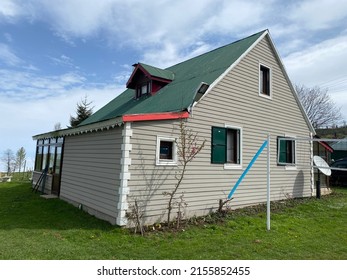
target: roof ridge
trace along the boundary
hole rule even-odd
[[[172,70],[160,68],[152,65],[140,62],[136,63],[141,66],[152,75],[159,77],[161,77],[173,80],[174,78],[174,72],[170,71]],[[162,73],[164,73],[168,76],[163,76]],[[153,73],[153,70],[157,72],[158,73]]]
[[[189,61],[197,58],[208,54],[212,52],[216,51],[229,46],[237,43],[248,39],[254,36],[258,36],[258,35],[263,33],[269,30],[267,29],[263,29],[265,30],[260,31],[248,36],[232,42],[221,46],[213,49],[209,51],[203,53],[199,55],[192,57],[188,59],[175,64],[168,67],[163,70],[169,70],[169,68],[172,68],[183,63],[185,63]]]

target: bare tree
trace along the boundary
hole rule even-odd
[[[328,93],[328,89],[322,90],[319,87],[309,88],[302,85],[301,86],[295,85],[295,89],[302,104],[314,128],[319,128],[332,125],[341,120],[342,116],[340,110],[333,101]]]
[[[26,158],[26,152],[24,148],[25,147],[22,147],[17,151],[16,156],[16,166],[18,169],[18,170],[20,174],[21,170],[24,165]]]
[[[15,168],[16,164],[16,160],[13,151],[11,149],[7,149],[3,154],[2,158],[1,159],[4,164],[5,164],[7,171],[7,175],[10,175]]]
[[[171,218],[171,214],[174,204],[177,204],[175,200],[175,196],[184,178],[187,166],[196,156],[203,148],[205,144],[206,140],[203,140],[201,144],[197,144],[199,142],[197,133],[193,132],[191,129],[187,128],[186,123],[181,119],[179,126],[179,132],[180,132],[178,140],[176,140],[178,159],[181,165],[181,168],[175,177],[177,182],[171,192],[163,192],[164,195],[169,197],[168,206],[167,220],[168,226],[170,226]],[[180,214],[181,209],[179,209],[178,216],[182,215]],[[179,207],[182,205],[178,203]],[[181,199],[183,201],[183,195]]]
[[[54,125],[54,129],[55,131],[63,129],[61,128],[61,124],[62,123],[58,122]]]

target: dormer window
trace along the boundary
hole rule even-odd
[[[136,92],[136,99],[140,98],[140,97],[148,94],[151,93],[151,82],[149,81],[145,83],[138,86],[137,85]]]
[[[152,66],[141,63],[132,65],[135,67],[133,72],[127,83],[127,88],[133,89],[135,90],[135,94],[134,98],[137,99],[145,95],[153,95],[162,88],[174,80],[174,75],[171,71],[154,67]]]

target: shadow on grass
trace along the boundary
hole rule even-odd
[[[40,197],[40,193],[32,192],[31,183],[10,182],[12,183],[0,183],[0,229],[7,230],[22,228],[27,229],[102,229],[103,231],[121,229],[117,226],[113,226],[107,222],[98,219],[59,199],[47,199]]]

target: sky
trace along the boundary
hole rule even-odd
[[[76,104],[86,97],[97,110],[121,93],[132,71],[134,63],[141,62],[162,68],[167,67],[263,30],[268,29],[288,74],[294,84],[327,89],[331,97],[341,109],[343,119],[347,119],[347,0],[309,0],[303,1],[263,0],[155,0],[149,1],[128,0],[0,0],[0,158],[8,148],[15,153],[23,146],[27,154],[27,167],[34,167],[35,143],[31,136],[53,130],[57,122],[65,129],[69,124],[70,115],[75,116]],[[1,161],[0,171],[6,170]]]

